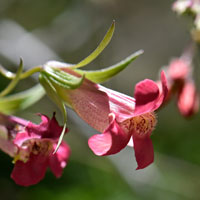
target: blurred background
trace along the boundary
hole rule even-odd
[[[158,79],[160,68],[167,65],[172,58],[179,56],[190,41],[190,36],[188,29],[187,21],[182,18],[178,18],[171,10],[171,5],[174,1],[145,0],[43,0],[0,0],[0,63],[11,71],[15,71],[21,56],[26,69],[42,64],[50,60],[54,60],[71,63],[76,63],[86,56],[96,48],[114,19],[116,23],[116,29],[110,44],[96,60],[85,69],[100,69],[115,64],[137,50],[143,49],[144,53],[125,70],[104,85],[111,88],[132,96],[135,84],[145,78]],[[68,125],[70,131],[65,138],[71,147],[72,153],[68,165],[65,169],[61,178],[57,180],[49,171],[46,175],[45,179],[38,184],[27,188],[18,186],[9,178],[13,165],[10,157],[0,152],[0,188],[1,200],[53,199],[60,200],[68,199],[73,200],[113,200],[130,200],[196,200],[200,199],[200,141],[199,114],[187,121],[179,113],[173,101],[157,113],[158,117],[158,124],[152,136],[155,152],[155,163],[143,170],[135,171],[136,165],[133,148],[127,147],[116,155],[105,157],[96,157],[87,146],[87,138],[96,132],[86,124],[68,109]],[[51,101],[46,96],[37,104],[21,112],[15,114],[38,123],[40,119],[33,114],[39,112],[51,116],[53,111],[57,110],[57,117],[62,124],[60,113]],[[37,82],[37,76],[20,82],[15,92],[29,88]],[[8,81],[2,77],[0,87],[2,89],[7,85]]]

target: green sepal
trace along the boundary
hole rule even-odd
[[[44,90],[41,86],[40,84],[37,85],[27,90],[15,94],[0,98],[0,112],[7,114],[11,114],[17,111],[25,109],[38,101],[45,95],[45,91]]]
[[[143,50],[140,50],[132,54],[120,62],[107,68],[106,68],[99,70],[95,70],[89,71],[77,69],[73,70],[82,75],[84,74],[86,78],[96,83],[100,83],[104,82],[108,80],[120,72],[124,69],[133,61],[139,56],[142,54],[143,54]]]
[[[57,85],[66,89],[75,89],[79,87],[82,83],[84,79],[85,76],[77,77],[63,71],[59,69],[55,68],[45,67],[45,70],[40,73],[43,74],[52,82]]]
[[[109,43],[113,35],[115,28],[115,21],[113,21],[113,22],[103,39],[95,50],[87,57],[81,61],[77,64],[72,65],[70,68],[75,69],[75,68],[79,68],[85,66],[93,61],[106,47]]]
[[[16,86],[20,79],[20,76],[23,70],[23,62],[21,58],[20,61],[19,67],[16,74],[14,78],[9,84],[2,92],[1,90],[0,97],[2,97],[6,95],[13,90],[15,86]]]
[[[62,141],[66,130],[67,120],[67,113],[65,107],[65,105],[61,98],[59,96],[49,77],[42,73],[40,73],[39,78],[39,80],[41,84],[44,88],[47,94],[51,99],[59,108],[61,111],[63,116],[64,124],[63,129],[60,136],[55,150],[54,153],[56,153]]]

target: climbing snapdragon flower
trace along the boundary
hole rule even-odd
[[[117,153],[126,147],[131,138],[133,140],[136,160],[138,165],[137,169],[141,169],[146,167],[154,161],[154,154],[152,142],[150,138],[152,132],[157,122],[154,112],[157,109],[161,106],[166,97],[168,92],[166,78],[163,71],[161,74],[161,80],[162,86],[160,89],[158,84],[151,80],[147,79],[138,83],[135,88],[134,98],[128,96],[104,87],[98,84],[93,83],[87,79],[85,79],[79,88],[72,90],[54,85],[60,98],[78,114],[81,118],[98,131],[103,133],[94,135],[90,137],[88,142],[89,146],[94,153],[99,156],[111,155]],[[62,70],[75,76],[79,76],[80,75],[68,68]]]
[[[1,130],[0,139],[0,149],[14,158],[14,168],[11,174],[11,178],[18,184],[23,186],[27,186],[31,185],[36,184],[44,178],[48,166],[56,177],[61,177],[63,169],[67,164],[70,154],[70,149],[68,145],[64,142],[62,142],[58,150],[54,155],[53,153],[55,149],[60,135],[62,131],[62,126],[61,128],[56,120],[54,113],[52,120],[45,115],[41,115],[42,122],[38,125],[20,118],[13,116],[7,116],[0,113],[0,126]]]

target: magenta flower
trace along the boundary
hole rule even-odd
[[[156,124],[156,119],[154,111],[160,107],[164,100],[168,92],[165,74],[162,71],[161,76],[162,87],[160,91],[158,86],[154,81],[147,79],[138,83],[135,88],[135,99],[115,91],[109,89],[85,79],[82,85],[78,89],[72,90],[68,90],[58,87],[57,86],[57,91],[64,101],[76,111],[79,116],[95,129],[103,134],[97,134],[90,137],[88,142],[89,146],[94,153],[99,156],[111,155],[119,152],[126,146],[131,138],[133,139],[136,160],[138,165],[137,169],[141,169],[144,168],[153,162],[154,156],[153,146],[150,137],[153,130]],[[69,69],[65,69],[68,73],[72,73]]]
[[[11,178],[18,184],[24,186],[29,186],[37,183],[44,178],[46,170],[49,166],[53,173],[56,177],[60,177],[63,169],[66,165],[70,154],[70,149],[68,145],[64,142],[62,142],[58,151],[54,155],[53,152],[55,150],[58,139],[62,131],[62,129],[57,122],[54,114],[51,120],[45,115],[41,115],[42,122],[38,125],[32,123],[22,119],[12,116],[4,116],[2,117],[7,120],[6,125],[9,136],[12,139],[9,142],[14,150],[9,153],[14,159],[14,168],[11,174]],[[7,145],[2,145],[4,140],[1,137],[0,147],[4,152],[8,153],[8,150],[4,148]],[[5,121],[2,123],[1,119],[1,123],[2,125]]]

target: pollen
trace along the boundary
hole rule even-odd
[[[52,146],[51,142],[47,141],[45,141],[35,140],[32,145],[32,153],[36,155],[40,153],[44,154],[48,154],[52,147]]]
[[[122,127],[125,131],[130,133],[131,131],[135,136],[142,137],[146,135],[146,134],[150,134],[153,130],[155,127],[157,122],[155,114],[152,111],[151,113],[147,113],[131,118],[124,121],[123,121],[121,125]]]

